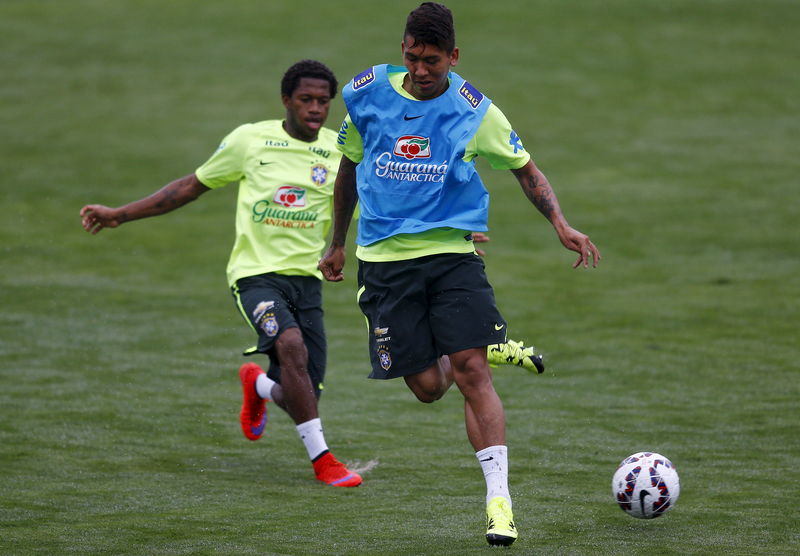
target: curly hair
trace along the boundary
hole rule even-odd
[[[289,68],[284,75],[281,81],[281,95],[291,96],[298,86],[301,78],[314,78],[328,81],[330,88],[330,99],[334,98],[338,88],[338,82],[333,72],[327,66],[320,62],[306,59],[296,63]]]
[[[428,44],[442,49],[448,53],[454,52],[455,44],[455,32],[452,13],[449,8],[441,4],[433,2],[424,2],[410,13],[407,20],[403,39],[410,36],[414,41],[411,47],[420,44]]]

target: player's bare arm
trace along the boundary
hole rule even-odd
[[[561,242],[566,248],[579,253],[579,257],[573,265],[573,269],[581,266],[587,269],[591,258],[593,267],[597,266],[601,257],[599,250],[590,240],[588,236],[569,226],[561,211],[556,195],[544,174],[537,167],[531,159],[524,167],[512,171],[519,182],[526,196],[531,202],[551,223],[555,229]]]
[[[171,182],[149,196],[117,208],[113,208],[102,205],[94,204],[84,206],[80,212],[84,229],[88,232],[95,234],[105,228],[115,228],[128,221],[159,215],[172,211],[196,199],[210,189],[199,181],[196,175],[193,173]]]
[[[345,261],[345,246],[347,234],[358,198],[356,187],[356,163],[344,156],[341,159],[334,188],[334,221],[332,237],[330,246],[321,259],[318,267],[327,281],[343,281],[343,275],[342,271]]]

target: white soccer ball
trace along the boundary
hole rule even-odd
[[[639,452],[626,458],[621,462],[612,479],[612,492],[615,500],[623,511],[636,518],[649,519],[659,517],[674,506],[680,493],[679,478],[675,467],[669,459],[657,453],[651,452]]]

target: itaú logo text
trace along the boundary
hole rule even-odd
[[[401,136],[396,142],[394,149],[394,154],[410,160],[420,158],[430,158],[430,139],[425,137],[417,136]]]

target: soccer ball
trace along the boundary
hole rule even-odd
[[[659,517],[674,506],[678,498],[680,490],[679,478],[675,467],[669,459],[657,453],[651,452],[639,452],[626,458],[621,462],[612,479],[612,492],[615,500],[623,511],[636,518],[649,519]]]

